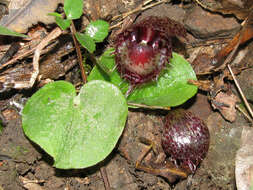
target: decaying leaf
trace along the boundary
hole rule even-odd
[[[211,63],[211,57],[212,59],[211,55],[210,55],[206,53],[199,53],[196,57],[192,63],[194,70],[197,75],[202,75],[211,73],[211,68],[212,70],[213,66]]]
[[[253,7],[253,1],[251,0],[198,0],[199,3],[206,8],[212,11],[219,12],[223,14],[234,14],[238,19],[242,19],[243,20],[247,18]]]
[[[40,180],[30,180],[27,178],[20,176],[19,179],[22,183],[25,188],[29,190],[44,190],[44,188],[42,188],[39,184],[44,182],[43,180],[39,181]]]
[[[36,23],[41,22],[46,24],[54,22],[54,17],[48,15],[48,13],[54,12],[57,7],[58,4],[64,2],[64,0],[52,0],[54,1],[46,0],[12,0],[9,4],[9,14],[3,17],[0,22],[0,25],[8,28],[9,29],[16,31],[16,32],[25,33],[29,27]]]
[[[237,18],[245,20],[242,28],[227,45],[218,52],[212,59],[208,59],[208,57],[204,56],[205,60],[205,61],[209,63],[209,66],[205,69],[204,73],[211,71],[216,71],[223,70],[228,63],[228,62],[225,61],[228,56],[231,52],[232,56],[236,51],[239,46],[240,45],[244,43],[253,37],[253,14],[252,10],[253,8],[253,1],[249,0],[196,0],[201,6],[210,10],[210,11],[219,12],[225,14],[234,14]],[[195,61],[196,62],[201,62],[203,58],[203,56],[199,55]]]
[[[231,122],[234,122],[236,118],[236,111],[235,106],[238,101],[238,98],[233,94],[232,93],[230,94],[222,92],[219,92],[216,96],[212,101],[212,104],[213,108],[219,110],[221,114],[222,114],[225,119]]]
[[[238,46],[244,43],[253,37],[253,12],[251,12],[248,16],[246,20],[245,21],[245,25],[244,23],[243,27],[240,32],[237,33],[233,39],[229,42],[227,46],[226,46],[218,52],[216,56],[213,58],[213,62],[215,62],[215,69],[219,67],[223,64],[222,63],[229,54],[229,53],[238,48]]]
[[[208,80],[188,80],[188,83],[191,84],[198,86],[198,88],[204,91],[208,91],[209,92],[213,89],[213,85],[212,81]]]

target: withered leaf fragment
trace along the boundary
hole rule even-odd
[[[214,57],[212,61],[216,64],[214,68],[218,68],[222,64],[225,59],[229,54],[231,52],[235,49],[235,51],[238,47],[240,45],[251,39],[253,36],[253,12],[250,12],[250,13],[245,21],[245,23],[242,28],[241,31],[236,34],[233,39],[229,42],[227,46],[226,46],[218,52],[216,56]]]
[[[202,5],[201,6],[206,8],[214,12],[219,12],[223,14],[233,14],[239,19],[243,20],[247,18],[253,7],[253,1],[251,0],[197,0],[198,3]]]
[[[210,74],[210,72],[223,70],[236,52],[237,48],[244,43],[253,37],[253,1],[251,0],[196,0],[196,1],[199,5],[213,12],[219,12],[223,14],[233,14],[239,19],[243,19],[244,21],[242,29],[238,32],[230,42],[223,48],[211,59],[206,56],[198,55],[194,62],[194,63],[198,65],[204,57],[206,65],[205,63],[207,69],[205,69],[203,74]],[[227,56],[231,53],[230,57]]]
[[[0,25],[8,28],[17,32],[24,33],[26,32],[28,28],[32,26],[32,24],[37,24],[35,23],[41,22],[46,24],[54,22],[54,17],[48,15],[48,13],[54,12],[54,11],[59,3],[63,3],[65,1],[63,0],[52,0],[54,1],[46,0],[12,0],[9,5],[9,14],[3,17],[0,22]]]

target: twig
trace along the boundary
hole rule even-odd
[[[26,56],[31,54],[35,51],[36,47],[33,48],[28,51],[27,51],[24,53],[17,56],[5,63],[0,66],[0,70],[1,69],[9,65],[14,63],[16,61]]]
[[[32,87],[39,73],[39,60],[42,49],[52,40],[56,38],[61,35],[62,32],[60,28],[58,27],[52,31],[40,42],[36,48],[36,49],[34,53],[33,62],[33,73],[31,75],[30,81],[29,81],[25,84],[21,84],[17,82],[15,84],[14,88],[18,89],[23,88],[28,88]]]
[[[124,21],[123,20],[114,25],[110,26],[109,30],[110,29],[111,30],[115,28],[120,27],[123,23]]]
[[[33,53],[37,47],[38,43],[37,45],[33,45],[33,42],[31,46],[28,42],[26,45],[22,46],[22,49],[21,48],[18,54],[19,55],[14,56],[13,58],[1,65],[0,66],[0,70],[14,63],[18,60],[23,59],[23,58],[32,54],[33,54]],[[51,43],[49,43],[47,48],[50,47],[49,50],[53,45],[54,47],[54,45],[56,41],[55,41]],[[41,52],[41,54],[43,54],[49,51],[47,49],[43,49]],[[30,49],[23,51],[25,52],[20,53],[20,52],[23,48],[28,48]],[[61,35],[62,34],[68,33],[65,31],[61,31]],[[5,51],[7,51],[6,49]]]
[[[111,190],[110,185],[107,174],[106,169],[103,165],[101,168],[100,166],[100,171],[102,178],[104,182],[105,190],[110,190],[110,188]]]
[[[135,168],[140,169],[142,169],[141,164],[143,160],[152,149],[152,144],[148,145],[149,144],[145,144],[149,146],[143,150],[142,151],[140,155],[137,159],[136,163],[135,164]]]
[[[151,106],[147,105],[134,103],[128,102],[128,104],[127,102],[128,106],[134,106],[140,108],[155,109],[170,110],[170,107],[155,106]]]
[[[136,8],[128,12],[118,15],[117,15],[112,18],[112,22],[113,21],[120,19],[122,20],[130,15],[135,13],[141,11],[145,10],[160,4],[169,1],[167,0],[161,0],[152,4],[148,5],[149,3],[153,1],[154,0],[148,0],[144,2],[144,3],[140,5]]]
[[[71,21],[71,25],[70,27],[72,35],[72,36],[75,46],[78,58],[79,66],[80,67],[82,80],[84,84],[87,82],[87,76],[86,76],[84,67],[82,61],[83,63],[82,59],[82,56],[79,44],[75,36],[76,32],[76,29],[74,25],[73,21]]]
[[[10,57],[12,57],[17,53],[21,46],[19,42],[16,42],[12,43],[9,49],[8,49],[0,60],[0,66],[4,64],[6,62],[12,58]]]
[[[247,109],[251,117],[252,119],[253,117],[253,112],[243,92],[242,89],[241,89],[239,84],[229,64],[227,66],[231,74],[237,88],[240,94]]]
[[[203,8],[210,11],[214,12],[218,12],[216,10],[212,8],[207,6],[208,5],[205,5],[201,2],[199,0],[195,0],[195,2]]]
[[[141,154],[137,159],[136,163],[135,164],[135,168],[146,172],[151,174],[163,176],[169,179],[168,177],[170,174],[179,176],[185,178],[188,176],[186,172],[181,169],[174,168],[170,167],[166,167],[167,165],[165,164],[165,168],[159,169],[154,168],[147,166],[145,166],[141,164],[144,159],[152,149],[155,153],[155,148],[155,143],[147,139],[143,138],[139,139],[142,141],[144,140],[144,144],[148,145],[148,147],[146,149],[142,150]],[[162,175],[162,173],[164,173],[167,175]]]
[[[247,113],[241,108],[240,107],[239,105],[234,106],[248,119],[252,124],[253,122],[253,121]]]

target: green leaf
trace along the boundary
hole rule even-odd
[[[86,34],[92,38],[95,42],[101,42],[107,37],[109,30],[109,25],[106,21],[100,20],[95,20],[97,21],[90,22],[88,26],[87,26],[85,30],[85,34]]]
[[[128,102],[139,104],[142,104],[150,106],[171,107],[181,105],[197,93],[197,87],[186,82],[190,79],[196,80],[196,76],[190,64],[181,56],[173,52],[173,57],[170,61],[170,63],[160,75],[159,79],[157,81],[148,83],[141,86],[134,90],[128,97]],[[94,80],[105,80],[110,82],[118,86],[124,94],[127,90],[129,85],[121,79],[119,74],[116,70],[108,76],[102,70],[95,66],[88,78],[89,81]],[[113,57],[104,60],[103,63],[110,69],[115,68],[115,61]]]
[[[48,14],[55,17],[55,21],[58,26],[63,30],[65,30],[70,26],[71,22],[71,20],[65,19],[63,19],[61,14],[54,12],[55,13],[50,13]]]
[[[55,17],[56,24],[63,30],[67,30],[65,29],[69,28],[70,24],[71,24],[71,20],[59,18],[60,17]]]
[[[95,51],[96,47],[96,45],[92,38],[85,34],[81,33],[78,33],[78,31],[75,35],[80,44],[85,48],[91,53],[93,53]]]
[[[8,29],[2,26],[0,26],[0,35],[14,36],[19,37],[24,37],[25,38],[29,36],[22,34],[21,34]]]
[[[59,82],[50,83],[46,85],[32,96],[25,105],[22,116],[22,121],[23,129],[27,137],[36,143],[54,158],[54,167],[65,169],[76,168],[86,168],[94,165],[106,158],[114,148],[124,128],[128,112],[125,98],[119,89],[115,86],[107,82],[101,81],[93,81],[85,84],[77,97],[75,93],[75,89],[72,84],[64,81],[57,81]]]
[[[97,66],[101,69],[108,75],[110,75],[113,70],[109,70],[109,69],[106,65],[110,64],[111,63],[109,62],[113,63],[115,55],[113,54],[115,50],[113,49],[115,48],[110,48],[104,52],[102,56],[101,55],[97,62]],[[107,63],[108,61],[109,63]]]
[[[115,56],[113,53],[114,49],[113,48],[109,48],[111,49],[106,50],[100,58],[99,61],[101,65],[105,65],[103,66],[108,68],[112,72],[108,73],[104,72],[104,69],[99,66],[95,66],[88,77],[88,81],[97,80],[104,80],[112,83],[118,86],[124,94],[126,92],[129,86],[127,82],[123,81],[120,76],[115,67]]]
[[[65,0],[64,3],[64,11],[66,15],[67,19],[71,20],[72,19],[79,19],[81,16],[83,12],[83,0]]]

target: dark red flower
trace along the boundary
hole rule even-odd
[[[172,111],[166,116],[162,140],[162,145],[165,153],[170,156],[176,165],[192,173],[194,173],[197,167],[200,163],[205,157],[207,153],[209,146],[209,140],[210,140],[208,128],[207,127],[202,120],[195,116],[193,113],[180,109]]]
[[[186,37],[186,31],[182,25],[165,17],[156,17],[152,16],[146,18],[138,23],[131,26],[118,35],[115,41],[116,51],[116,59],[117,69],[120,73],[121,77],[129,81],[131,85],[135,86],[155,79],[158,77],[161,71],[165,66],[166,62],[168,64],[172,54],[172,37],[177,36]]]

